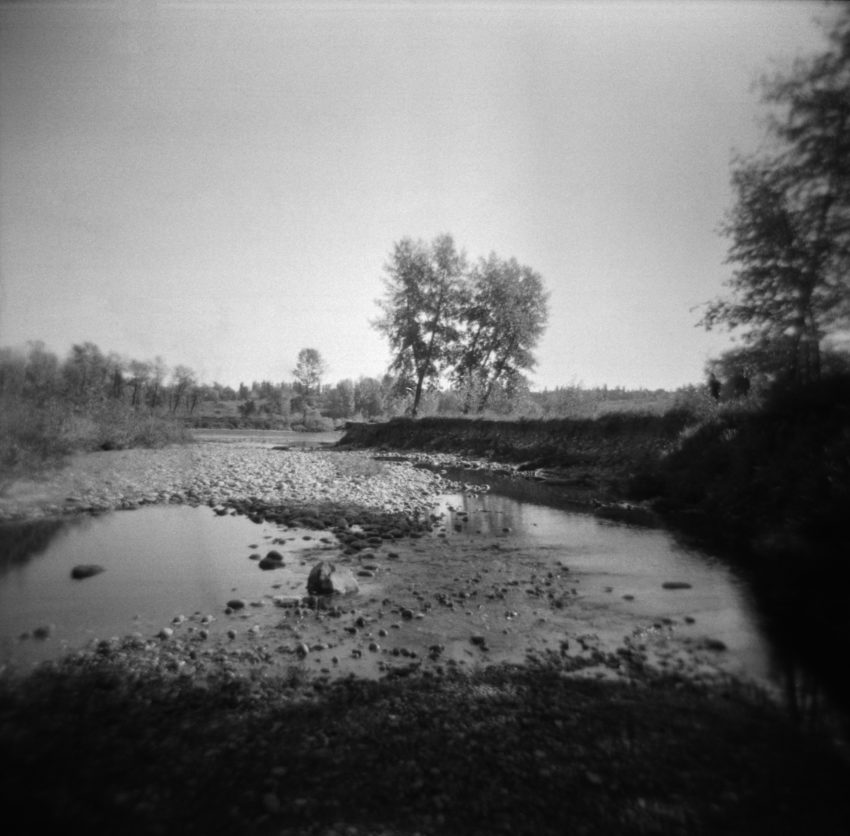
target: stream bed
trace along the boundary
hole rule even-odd
[[[511,483],[483,493],[474,489],[440,497],[431,535],[346,557],[332,532],[280,527],[202,506],[167,505],[47,522],[7,525],[0,530],[0,661],[26,666],[113,636],[157,637],[163,628],[200,630],[220,639],[235,628],[266,636],[292,662],[292,647],[305,641],[314,651],[304,663],[313,670],[378,675],[394,657],[421,659],[440,647],[440,661],[473,665],[502,661],[521,662],[533,653],[613,651],[625,641],[652,649],[659,664],[727,674],[769,687],[780,682],[783,665],[763,627],[747,585],[713,556],[680,545],[669,533],[606,520],[543,501],[549,495],[533,485]],[[309,570],[320,559],[340,560],[357,573],[361,591],[343,604],[356,630],[343,618],[314,622],[290,608],[305,592]],[[261,571],[257,560],[273,548],[285,558],[279,571]],[[99,574],[80,580],[72,578],[73,567],[91,564],[104,568]],[[225,605],[235,597],[249,603],[244,612],[228,612]],[[407,622],[399,614],[417,613]]]

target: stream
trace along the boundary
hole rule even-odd
[[[98,639],[131,634],[152,636],[175,620],[200,615],[224,628],[227,619],[218,618],[227,600],[236,596],[267,603],[276,595],[303,596],[310,566],[320,557],[337,557],[340,548],[330,533],[280,528],[235,515],[217,515],[208,506],[154,506],[60,521],[7,525],[0,529],[0,659],[22,665],[56,657]],[[736,676],[766,684],[779,682],[785,663],[764,630],[756,605],[744,581],[715,557],[680,544],[667,532],[599,519],[584,512],[558,506],[557,497],[533,483],[505,479],[485,493],[467,492],[442,496],[436,512],[438,523],[429,539],[481,560],[479,551],[498,548],[500,580],[521,586],[538,571],[567,570],[577,599],[549,627],[597,637],[615,643],[638,628],[674,631],[680,641],[709,643],[720,668]],[[280,572],[258,572],[256,559],[271,547],[283,553],[286,565]],[[105,571],[81,581],[70,577],[75,565],[98,564]],[[421,568],[417,583],[440,565],[438,555],[433,566]],[[367,589],[373,596],[387,592],[367,581]],[[448,473],[449,477],[471,481],[469,474]],[[441,628],[446,636],[454,629],[451,619]],[[485,557],[491,568],[496,566],[495,557]]]

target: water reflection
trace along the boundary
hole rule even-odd
[[[329,447],[337,443],[343,436],[343,431],[317,432],[303,432],[287,430],[218,429],[207,429],[202,428],[191,430],[195,440],[201,442],[237,442],[241,445],[254,445],[266,448],[279,447],[294,450],[308,450]]]
[[[90,522],[90,518],[80,517],[71,522],[63,519],[20,523],[0,523],[0,577],[38,556],[44,552],[59,532],[66,529],[71,525],[84,526]]]
[[[277,526],[258,525],[241,516],[218,517],[207,507],[159,506],[57,523],[45,523],[3,528],[0,549],[6,569],[0,577],[0,637],[4,657],[31,660],[49,658],[89,640],[140,631],[151,635],[179,614],[220,613],[226,600],[232,597],[261,598],[279,589],[281,594],[304,588],[307,572],[290,553],[320,545],[317,540],[303,541],[300,532],[281,531]],[[271,547],[290,555],[286,569],[265,573],[248,557],[253,551],[263,554]],[[103,565],[105,572],[84,580],[72,580],[71,571],[76,564]],[[52,640],[20,643],[17,637],[47,627]],[[27,553],[26,543],[35,547]]]
[[[605,565],[612,578],[629,578],[632,588],[640,592],[641,607],[630,604],[635,614],[653,614],[651,602],[667,605],[656,585],[659,578],[671,572],[701,591],[696,598],[691,590],[677,599],[693,607],[690,614],[740,657],[742,673],[777,686],[793,716],[809,724],[821,722],[841,705],[850,708],[850,687],[839,663],[850,636],[850,614],[844,619],[844,630],[822,628],[823,612],[830,612],[829,624],[837,623],[836,613],[847,612],[843,594],[846,584],[823,585],[823,578],[779,583],[780,597],[769,583],[757,582],[732,556],[718,557],[699,547],[694,540],[681,534],[604,521],[581,512],[577,515],[584,523],[572,522],[571,532],[580,535],[565,541],[562,516],[584,510],[559,489],[540,482],[456,469],[443,469],[445,477],[473,486],[487,485],[486,500],[468,494],[451,497],[443,508],[447,515],[446,536],[458,536],[479,531],[490,534],[533,532],[536,541],[558,547],[576,568]],[[604,530],[604,548],[593,537]],[[788,588],[795,589],[793,600],[788,600]],[[667,561],[670,554],[675,555],[675,567]]]

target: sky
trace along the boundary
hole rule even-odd
[[[20,346],[37,339],[61,356],[84,340],[133,359],[162,358],[194,369],[202,382],[290,381],[300,348],[316,347],[328,364],[327,382],[384,374],[390,360],[388,343],[373,327],[392,244],[406,237],[427,241],[448,232],[472,261],[494,252],[535,269],[549,292],[549,320],[530,379],[534,390],[572,385],[670,389],[704,380],[704,363],[731,345],[729,334],[699,328],[700,306],[725,291],[727,243],[716,230],[732,200],[729,182],[732,155],[762,148],[766,112],[758,100],[757,78],[822,49],[826,41],[815,18],[829,19],[830,7],[814,2],[428,2],[0,2],[0,346]]]

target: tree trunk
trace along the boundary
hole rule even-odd
[[[411,417],[416,418],[417,416],[418,408],[422,393],[425,374],[425,366],[423,366],[422,370],[418,375],[417,383],[414,395],[414,399],[411,410]]]

